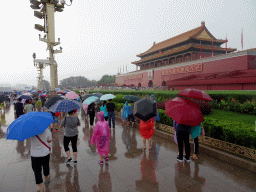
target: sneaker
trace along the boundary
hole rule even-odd
[[[77,160],[74,160],[73,163],[76,164],[77,164]]]
[[[105,157],[105,161],[107,162],[109,160],[108,157]]]
[[[186,157],[185,160],[188,164],[190,162],[190,158],[187,159]]]
[[[72,160],[72,158],[69,158],[66,162],[66,164],[70,164]]]
[[[183,162],[183,158],[181,159],[180,160],[178,156],[177,158],[177,161],[182,162]]]
[[[103,161],[99,160],[98,163],[102,166],[103,165]]]

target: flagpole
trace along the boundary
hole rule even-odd
[[[242,29],[241,35],[241,39],[242,51],[243,49],[243,27]]]
[[[213,56],[213,37],[212,39],[212,58]]]
[[[227,53],[227,33],[226,35],[226,55]]]
[[[201,58],[201,40],[200,42],[200,60]]]

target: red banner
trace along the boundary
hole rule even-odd
[[[168,75],[173,74],[186,73],[193,72],[202,71],[202,64],[196,64],[194,65],[184,66],[173,68],[162,70],[162,75]]]

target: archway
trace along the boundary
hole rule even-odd
[[[163,81],[162,84],[162,86],[166,86],[166,81]]]
[[[139,82],[138,87],[141,87],[141,83],[140,84]]]
[[[148,87],[153,87],[153,83],[151,79],[148,84]]]

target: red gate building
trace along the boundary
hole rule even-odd
[[[236,49],[232,48],[222,48],[221,45],[227,43],[227,40],[216,39],[207,29],[204,22],[202,22],[200,27],[194,29],[162,42],[155,44],[147,51],[138,55],[141,59],[132,63],[139,67],[141,70],[125,74],[118,74],[116,77],[116,84],[139,87],[166,86],[173,89],[180,90],[186,88],[195,88],[205,90],[256,90],[256,49],[252,49],[236,52]]]

